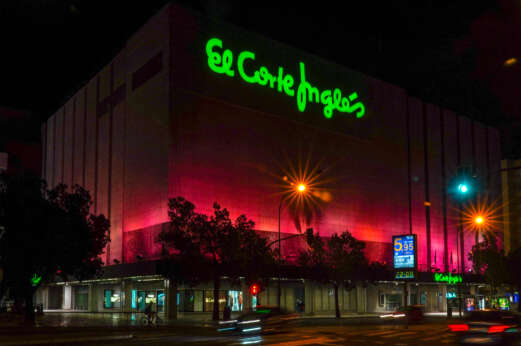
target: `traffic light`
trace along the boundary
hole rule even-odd
[[[457,190],[458,188],[459,193],[464,194],[468,193],[470,189],[467,183],[463,182],[459,184]]]
[[[255,283],[251,285],[250,286],[250,294],[252,295],[256,295],[260,292],[260,288],[259,284]]]
[[[456,175],[453,179],[451,189],[455,198],[461,200],[465,200],[471,197],[477,193],[479,189],[478,185],[478,181],[476,176],[473,172],[472,168],[468,166],[464,166],[462,167],[458,167]]]

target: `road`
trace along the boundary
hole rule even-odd
[[[97,341],[95,345],[226,345],[282,345],[289,346],[312,345],[392,345],[396,346],[417,345],[427,346],[432,345],[455,345],[456,341],[453,336],[447,333],[447,323],[427,323],[429,324],[411,325],[407,327],[403,325],[315,325],[301,324],[284,331],[263,335],[224,335],[211,332],[202,333],[198,335],[184,331],[164,331],[135,333],[132,338],[123,340]],[[76,346],[90,343],[74,342]]]

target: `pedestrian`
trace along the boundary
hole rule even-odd
[[[224,309],[223,314],[223,320],[225,320],[226,321],[231,319],[231,309],[229,305],[227,304]]]

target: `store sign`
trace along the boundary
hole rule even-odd
[[[38,274],[33,274],[33,277],[31,279],[31,285],[34,287],[38,286],[38,285],[40,282],[42,278],[43,277],[36,275]]]
[[[454,292],[447,292],[446,294],[446,298],[449,299],[455,299],[456,297],[456,293]]]
[[[365,113],[365,106],[358,98],[358,93],[354,91],[347,95],[338,88],[320,89],[312,84],[306,73],[306,68],[303,62],[298,63],[299,67],[300,79],[298,80],[281,66],[271,70],[257,62],[255,53],[250,51],[242,51],[236,54],[229,49],[223,49],[223,41],[218,38],[212,38],[206,42],[206,52],[208,59],[208,66],[213,72],[234,78],[238,75],[245,83],[255,84],[276,90],[291,98],[295,98],[299,112],[305,112],[308,103],[314,103],[323,105],[323,113],[326,118],[332,118],[334,111],[342,113],[355,114],[357,119],[363,117]]]
[[[395,269],[416,269],[416,235],[402,235],[400,236],[393,236],[393,263]]]
[[[437,282],[444,282],[450,284],[455,284],[460,283],[463,281],[461,275],[449,273],[435,273],[434,276],[434,281]]]
[[[395,279],[400,280],[415,279],[415,271],[413,270],[397,270],[395,273]]]

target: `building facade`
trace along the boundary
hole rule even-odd
[[[498,131],[447,110],[411,97],[402,89],[222,22],[216,22],[173,4],[167,6],[131,37],[117,56],[43,124],[43,175],[50,186],[79,184],[89,190],[94,200],[92,212],[105,214],[111,221],[111,242],[102,258],[107,266],[126,268],[159,258],[161,246],[154,239],[168,221],[167,198],[182,196],[194,203],[198,212],[211,213],[213,203],[217,202],[228,209],[233,217],[243,214],[254,220],[258,231],[274,240],[278,230],[279,204],[289,184],[314,178],[311,212],[302,217],[286,204],[280,210],[281,231],[286,235],[299,233],[309,226],[327,236],[347,230],[366,243],[366,255],[370,260],[390,263],[392,254],[391,236],[412,233],[418,236],[418,265],[420,271],[464,272],[471,268],[467,255],[475,241],[475,235],[469,232],[458,233],[458,212],[448,188],[459,167],[470,166],[479,177],[500,166],[500,140]],[[66,291],[69,298],[66,306],[73,308],[76,300],[89,302],[78,304],[91,310],[113,309],[111,301],[121,309],[137,309],[137,301],[168,299],[168,283],[151,272],[120,273],[95,284],[80,284],[61,289],[59,298],[50,298],[51,287],[38,298],[64,304]],[[332,310],[330,289],[287,279],[283,288],[283,300],[289,309],[297,309],[295,302],[305,301],[306,310]],[[341,296],[346,311],[385,311],[386,302],[373,306],[367,295],[381,296],[386,289],[360,287]],[[213,301],[213,291],[187,289],[177,296],[177,304],[187,311],[205,311],[205,306]],[[243,288],[231,288],[220,300],[230,299],[233,306],[253,304]],[[302,238],[282,244],[282,256],[292,259],[302,244]],[[269,287],[259,299],[273,304]],[[433,296],[442,299],[447,289],[443,286]],[[395,287],[391,283],[387,290],[394,293]]]
[[[521,247],[521,196],[519,192],[521,185],[521,160],[503,160],[501,164],[502,190],[503,206],[504,250],[508,253]],[[500,175],[500,172],[495,173]]]

